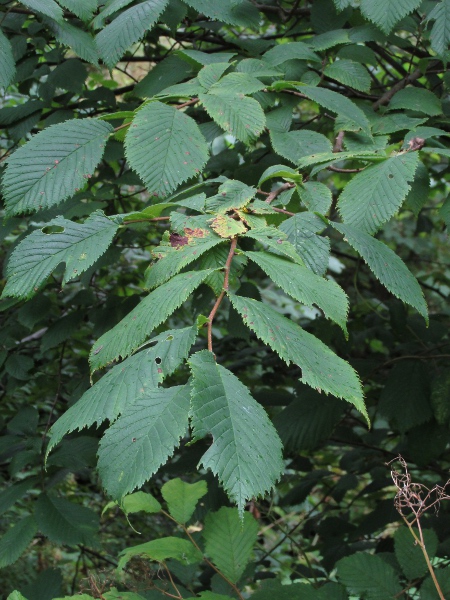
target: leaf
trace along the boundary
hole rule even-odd
[[[25,238],[14,250],[8,262],[7,271],[8,280],[3,292],[3,296],[13,296],[23,298],[28,298],[38,291],[46,281],[48,277],[61,263],[65,262],[65,270],[62,285],[78,276],[92,266],[107,249],[111,243],[118,228],[118,224],[106,217],[102,211],[95,211],[82,225],[57,216],[44,227],[36,230]]]
[[[0,540],[0,569],[8,566],[14,563],[25,551],[37,532],[38,527],[33,516],[27,516],[21,518],[16,524],[8,530]]]
[[[236,583],[241,577],[250,558],[257,539],[258,529],[258,522],[250,513],[244,512],[242,519],[235,508],[223,507],[216,512],[209,512],[205,520],[205,525],[203,531],[203,536],[205,540],[205,550],[216,566],[231,582]]]
[[[51,18],[57,21],[63,21],[63,12],[60,6],[53,0],[21,0],[21,3],[32,10]]]
[[[273,349],[288,365],[292,362],[302,369],[301,381],[310,386],[343,399],[352,404],[367,418],[361,385],[357,374],[347,362],[340,358],[318,339],[267,305],[252,299],[229,294],[233,306],[241,315],[245,323],[262,341]]]
[[[450,594],[450,569],[448,566],[443,568],[435,569],[435,575],[444,598]],[[428,576],[420,589],[420,600],[438,600],[439,598],[434,581],[430,576]]]
[[[230,210],[245,207],[252,199],[256,194],[257,190],[253,187],[247,185],[237,180],[229,179],[219,186],[217,194],[207,199],[205,207],[206,211],[220,214],[224,214]]]
[[[221,63],[213,63],[205,66],[199,71],[198,76],[198,80],[202,87],[207,90],[218,81],[223,74],[231,65],[227,62]]]
[[[202,553],[189,541],[181,538],[173,537],[163,537],[152,541],[122,550],[120,554],[120,558],[118,566],[119,570],[123,569],[130,559],[136,556],[142,556],[158,562],[163,562],[170,558],[178,561],[186,565],[193,564],[202,560]]]
[[[321,169],[327,168],[331,164],[351,159],[357,159],[363,161],[374,159],[378,161],[383,157],[382,153],[376,150],[363,150],[335,153],[331,152],[317,153],[312,155],[306,156],[298,161],[298,165],[300,169],[313,165],[322,164]],[[312,171],[312,176],[320,169],[316,169]]]
[[[89,21],[93,16],[97,9],[98,0],[58,0],[60,4],[84,21]]]
[[[155,196],[166,196],[182,183],[201,171],[208,159],[208,146],[195,121],[182,112],[172,107],[159,102],[151,102],[139,110],[128,131],[125,140],[126,155],[131,167],[139,174],[151,194]],[[151,161],[148,160],[149,154],[153,157]]]
[[[152,340],[156,345],[150,348],[142,350],[114,367],[101,379],[85,392],[82,397],[63,414],[50,429],[50,439],[47,449],[47,455],[56,444],[69,432],[96,424],[98,425],[106,420],[115,421],[119,415],[141,395],[157,387],[165,377],[172,374],[188,355],[197,333],[196,327],[189,327],[183,329],[166,331]]]
[[[42,493],[35,503],[35,517],[39,530],[52,541],[57,543],[70,545],[81,544],[91,545],[98,529],[98,520],[96,515],[92,510],[64,499]]]
[[[213,438],[213,443],[201,459],[201,463],[205,469],[210,469],[219,479],[230,498],[237,503],[239,512],[242,518],[245,503],[250,497],[263,495],[272,488],[283,469],[281,443],[274,428],[262,407],[252,398],[247,388],[229,371],[215,362],[213,354],[205,350],[193,355],[189,362],[192,374],[191,423],[195,439],[204,438],[209,432]]]
[[[162,496],[167,503],[169,512],[174,519],[179,523],[187,523],[193,515],[199,499],[207,494],[207,486],[206,481],[202,480],[192,484],[185,482],[179,478],[175,478],[165,483],[161,489]]]
[[[394,570],[392,566],[376,555],[371,555],[363,552],[362,551],[342,559],[337,564],[337,574],[340,581],[355,594],[359,595],[362,594],[369,600],[385,600],[388,598],[394,598],[402,589]]]
[[[360,63],[345,59],[336,60],[336,61],[324,68],[324,75],[333,79],[351,88],[364,92],[369,92],[371,85],[371,78],[368,72]]]
[[[296,171],[290,167],[282,165],[274,165],[267,168],[261,176],[257,185],[260,186],[268,180],[274,178],[281,178],[288,181],[292,181],[298,183],[302,183],[302,176]]]
[[[120,503],[120,507],[126,515],[133,514],[139,512],[144,512],[150,514],[157,513],[162,509],[161,505],[151,494],[139,491],[123,497]],[[118,502],[110,502],[103,510],[102,515],[109,508],[113,506],[117,506]]]
[[[85,119],[75,119],[51,126],[42,131],[13,153],[8,159],[2,182],[6,205],[7,216],[40,210],[60,203],[74,194],[79,188],[83,188],[86,182],[93,174],[103,155],[105,144],[113,129],[109,123],[95,119],[87,118]]]
[[[246,233],[246,236],[256,240],[277,254],[286,256],[290,258],[295,262],[302,265],[303,261],[292,244],[286,239],[287,237],[285,233],[272,226],[273,227],[264,227],[252,229]]]
[[[0,514],[7,512],[10,508],[26,494],[29,489],[36,485],[37,481],[36,477],[27,477],[25,480],[5,488],[0,493]]]
[[[342,288],[335,282],[321,277],[315,274],[308,268],[264,252],[252,252],[248,251],[244,254],[258,264],[273,281],[280,288],[296,300],[308,306],[317,305],[324,313],[326,317],[332,319],[346,332],[346,325],[348,309],[348,298]]]
[[[333,227],[342,233],[346,241],[358,252],[381,283],[394,295],[406,303],[414,307],[423,316],[426,321],[428,320],[428,312],[425,300],[419,284],[402,260],[387,246],[382,242],[348,225],[331,223]]]
[[[211,227],[216,233],[219,237],[226,239],[239,235],[243,234],[248,230],[242,221],[236,220],[231,217],[227,215],[220,214],[210,221]]]
[[[280,230],[284,232],[287,236],[288,241],[294,246],[297,252],[304,262],[306,266],[319,275],[323,275],[327,271],[330,252],[330,243],[329,238],[325,238],[316,234],[324,229],[324,223],[319,217],[312,213],[308,212],[302,212],[284,221],[280,226]]]
[[[351,122],[356,124],[360,129],[370,135],[370,128],[368,119],[361,109],[349,99],[331,90],[305,85],[295,86],[300,92],[323,107],[347,119]]]
[[[389,220],[399,209],[410,189],[409,183],[413,180],[418,164],[418,151],[404,154],[400,154],[370,167],[355,175],[345,187],[338,200],[338,208],[344,222],[366,233],[374,234],[382,224]]]
[[[13,80],[16,74],[16,68],[11,45],[7,37],[3,33],[0,28],[0,56],[3,58],[0,62],[0,88],[6,88]]]
[[[194,71],[191,65],[177,55],[171,54],[166,58],[156,64],[138,84],[134,87],[134,93],[141,98],[150,98],[158,94],[164,90],[169,86],[176,84],[193,75]]]
[[[290,42],[288,43],[278,44],[266,52],[263,56],[263,60],[273,66],[277,66],[289,60],[296,59],[321,63],[321,58],[316,53],[312,51],[308,45],[302,42]]]
[[[324,184],[317,181],[308,181],[303,184],[298,186],[297,189],[299,195],[302,202],[309,211],[314,212],[318,212],[324,215],[329,211],[332,203],[332,191]]]
[[[318,153],[326,153],[332,151],[332,144],[324,135],[310,130],[302,130],[283,133],[275,131],[270,131],[270,138],[273,149],[278,154],[296,164],[303,158]]]
[[[439,55],[444,55],[450,43],[450,0],[443,0],[436,5],[429,14],[427,20],[428,22],[433,20],[435,21],[430,34],[431,44],[432,49]]]
[[[388,106],[389,110],[406,109],[423,113],[429,116],[437,116],[442,114],[442,106],[438,97],[432,92],[425,89],[408,86],[395,94],[390,101]]]
[[[158,19],[168,4],[168,0],[147,0],[124,11],[109,24],[104,27],[96,37],[96,43],[101,57],[109,69],[112,69],[131,45],[139,41],[144,36],[145,32],[151,29]]]
[[[236,25],[244,27],[258,27],[259,15],[257,10],[251,3],[246,0],[222,0],[219,2],[211,2],[211,0],[185,0],[186,4],[205,16],[215,20],[222,21],[231,25]]]
[[[226,94],[242,94],[249,95],[265,89],[266,85],[254,77],[246,73],[233,72],[226,75],[210,87],[209,93]]]
[[[199,94],[199,99],[206,111],[210,116],[218,125],[244,143],[249,144],[262,133],[265,123],[265,118],[264,113],[259,102],[242,94],[221,93],[220,87],[219,88],[211,89],[209,94]]]
[[[96,66],[98,65],[98,51],[93,37],[88,33],[72,25],[65,21],[59,22],[53,21],[46,19],[46,23],[55,36],[58,42],[67,47],[78,55],[79,57]]]
[[[190,387],[186,385],[167,388],[149,389],[138,396],[133,403],[127,405],[121,415],[105,433],[100,443],[98,454],[98,468],[103,486],[112,498],[119,499],[147,481],[173,453],[181,438],[187,432],[190,397]]]
[[[384,33],[389,34],[398,22],[413,11],[421,4],[421,0],[361,0],[361,11],[363,16],[377,25]]]
[[[27,600],[21,593],[15,590],[15,591],[8,595],[7,600]],[[90,596],[88,600],[91,600]],[[81,598],[81,600],[86,600],[82,598]]]
[[[407,527],[402,526],[394,533],[394,540],[395,554],[405,576],[409,580],[423,577],[427,573],[428,569],[422,550],[416,543],[411,533]],[[431,561],[432,561],[436,553],[438,545],[438,539],[436,533],[431,529],[422,529],[422,532],[427,553]],[[416,535],[419,537],[417,529],[415,529]]]

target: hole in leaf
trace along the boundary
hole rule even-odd
[[[160,365],[162,361],[160,357],[156,357],[155,359],[155,363],[159,365],[159,363]]]
[[[45,234],[49,234],[62,233],[65,231],[65,228],[61,226],[52,225],[44,227],[41,231]]]

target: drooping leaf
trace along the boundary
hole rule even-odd
[[[303,262],[301,257],[297,252],[294,246],[287,240],[287,236],[285,233],[274,227],[263,227],[259,228],[255,228],[250,230],[246,233],[246,237],[249,237],[257,241],[269,249],[276,254],[277,254],[286,256],[302,266]]]
[[[290,42],[276,45],[265,53],[263,56],[264,61],[274,66],[277,66],[289,60],[296,59],[314,62],[321,62],[320,56],[313,52],[308,45],[302,42]]]
[[[34,477],[27,477],[24,481],[11,485],[5,489],[0,493],[0,514],[3,514],[5,512],[26,494],[29,489],[36,485],[37,479]]]
[[[224,214],[233,209],[242,208],[248,204],[256,194],[256,189],[245,184],[237,180],[229,179],[219,186],[217,194],[207,199],[205,206],[206,211],[220,214]]]
[[[63,21],[63,12],[60,6],[53,0],[22,0],[22,4],[34,11],[51,18],[57,21]]]
[[[209,90],[222,76],[224,73],[231,65],[227,62],[221,63],[214,63],[204,66],[198,73],[198,80],[201,85],[205,90]]]
[[[103,5],[99,14],[93,19],[92,25],[94,29],[98,29],[103,27],[105,19],[121,9],[127,6],[133,2],[133,0],[106,0]]]
[[[194,354],[189,361],[192,372],[191,422],[195,438],[202,438],[209,433],[213,436],[213,443],[201,460],[202,465],[217,475],[231,499],[237,503],[241,517],[245,503],[250,497],[262,495],[271,489],[283,469],[281,457],[281,443],[265,411],[251,396],[247,388],[228,370],[215,362],[213,354],[205,350]]]
[[[332,193],[329,187],[322,183],[317,181],[308,181],[297,187],[297,190],[301,200],[308,210],[312,212],[318,212],[325,215],[330,209],[332,202]]]
[[[437,116],[442,114],[442,106],[438,97],[432,92],[428,90],[411,86],[409,86],[395,93],[389,103],[389,110],[406,109],[423,113],[429,116]]]
[[[248,95],[253,94],[264,89],[266,85],[254,77],[246,73],[233,72],[226,75],[217,82],[212,85],[210,89],[210,93],[225,94],[243,94]]]
[[[186,0],[186,3],[200,13],[212,19],[225,22],[231,25],[236,25],[244,27],[253,27],[258,25],[259,16],[256,8],[247,0],[222,0],[219,2],[212,2],[209,0]]]
[[[161,505],[151,494],[140,491],[125,496],[119,503],[115,501],[109,502],[102,511],[102,515],[110,508],[121,505],[120,507],[126,515],[133,514],[139,512],[143,512],[151,514],[161,511]]]
[[[152,292],[142,300],[140,304],[134,309],[112,329],[103,335],[94,345],[90,354],[90,363],[92,372],[108,364],[119,357],[125,358],[150,336],[151,332],[168,318],[212,272],[212,269],[195,272],[190,272],[178,275]]]
[[[8,566],[14,563],[24,552],[36,534],[38,529],[36,522],[33,516],[27,516],[21,518],[16,524],[8,530],[0,540],[0,569]]]
[[[242,221],[233,219],[232,217],[224,214],[220,214],[210,220],[210,226],[216,233],[219,237],[226,239],[240,235],[244,234],[247,230],[246,226]]]
[[[64,21],[59,22],[46,19],[46,22],[48,26],[53,32],[57,41],[63,45],[69,48],[81,58],[94,65],[97,66],[99,57],[97,48],[93,37],[87,32]]]
[[[422,577],[427,573],[428,569],[422,550],[416,543],[410,531],[406,526],[402,526],[394,533],[394,540],[395,554],[405,576],[409,580],[411,580]],[[433,560],[438,546],[438,539],[436,533],[431,529],[422,529],[422,533],[427,553],[430,559]],[[415,534],[419,537],[417,529]]]
[[[270,137],[274,151],[281,156],[296,164],[303,158],[318,153],[326,153],[332,151],[332,144],[324,135],[310,130],[300,130],[285,133],[272,131]]]
[[[428,21],[434,21],[430,36],[432,49],[439,55],[443,55],[446,51],[450,43],[450,0],[441,0],[428,15]]]
[[[7,166],[2,180],[6,206],[6,212],[8,216],[47,208],[60,203],[74,194],[91,177],[103,155],[105,144],[113,129],[109,123],[95,119],[75,119],[46,128],[17,150],[7,160]]]
[[[39,497],[35,505],[35,514],[36,520],[39,530],[53,542],[64,544],[92,544],[98,529],[98,519],[95,513],[90,509],[70,501],[43,493]]]
[[[360,254],[374,274],[389,291],[404,302],[413,306],[427,321],[428,317],[427,306],[420,287],[416,279],[411,273],[403,261],[384,243],[351,226],[342,224],[332,223],[333,227],[339,231],[345,236],[345,240]]]
[[[138,396],[133,403],[126,406],[120,416],[106,432],[100,442],[98,454],[98,467],[103,486],[113,498],[118,499],[129,493],[149,479],[168,458],[172,455],[180,440],[187,431],[190,400],[190,386],[186,385],[167,388],[149,389]]]
[[[384,33],[389,34],[396,24],[420,5],[421,0],[361,0],[361,11],[364,16],[380,28]]]
[[[252,299],[229,294],[230,299],[234,307],[241,315],[245,323],[262,341],[268,345],[289,365],[291,362],[301,367],[302,371],[301,381],[312,387],[341,398],[351,403],[367,418],[361,385],[356,373],[349,364],[331,351],[328,347],[315,337],[267,305]]]
[[[284,232],[287,236],[288,241],[294,246],[297,252],[307,266],[318,275],[323,275],[326,271],[328,266],[330,251],[330,242],[328,237],[322,237],[316,233],[324,230],[324,223],[318,216],[310,212],[302,212],[284,221],[280,226],[280,230]]]
[[[337,564],[337,572],[339,580],[356,595],[363,595],[369,600],[385,600],[388,598],[394,598],[402,589],[393,567],[378,556],[365,553],[359,552],[340,560]]]
[[[120,554],[120,558],[118,568],[123,569],[130,559],[136,556],[142,556],[160,562],[166,561],[168,559],[174,559],[186,565],[192,564],[202,560],[202,554],[190,541],[176,537],[164,537],[132,547],[124,549]]]
[[[95,12],[96,12],[98,3],[97,0],[59,0],[59,4],[67,9],[84,21],[89,21],[92,17]]]
[[[158,196],[166,196],[186,180],[194,176],[203,168],[208,158],[208,146],[195,121],[181,111],[159,102],[151,102],[139,110],[128,131],[125,140],[126,155],[131,166],[140,176],[151,194]],[[153,160],[148,160],[150,154]]]
[[[57,216],[44,227],[36,230],[28,236],[14,249],[7,266],[7,274],[8,280],[3,292],[3,296],[13,296],[23,298],[28,298],[38,291],[45,282],[50,274],[60,263],[65,262],[65,271],[63,279],[63,285],[72,279],[76,278],[94,264],[97,259],[105,252],[111,243],[118,228],[118,224],[106,217],[102,211],[95,211],[82,225]]]
[[[96,37],[96,42],[101,58],[110,69],[112,69],[131,45],[139,41],[143,37],[144,33],[154,25],[168,4],[168,0],[147,0],[124,11],[102,30]]]
[[[160,93],[168,87],[178,83],[186,79],[194,73],[192,66],[187,62],[176,55],[171,54],[153,67],[143,79],[135,86],[134,93],[141,98],[150,98]]]
[[[203,497],[207,492],[207,486],[206,481],[202,480],[191,484],[183,481],[179,478],[175,478],[165,483],[161,489],[163,497],[167,503],[169,511],[172,517],[180,523],[187,523],[193,515],[199,499]]]
[[[81,398],[62,415],[49,431],[50,439],[47,450],[47,454],[69,432],[96,424],[98,425],[105,420],[115,421],[119,415],[141,395],[155,389],[162,382],[163,378],[172,374],[179,365],[188,355],[196,336],[196,326],[180,329],[167,331],[154,338],[155,345],[130,357],[120,364],[115,366],[101,379],[85,392]]]
[[[210,116],[218,125],[241,141],[247,144],[250,143],[260,135],[265,125],[265,116],[260,104],[254,99],[238,93],[222,93],[219,87],[211,90],[209,94],[199,94],[199,98],[206,111]]]
[[[12,81],[16,74],[16,70],[14,58],[11,45],[7,37],[3,33],[0,28],[0,55],[2,58],[0,62],[0,88],[4,88],[8,86]]]
[[[305,266],[294,264],[286,259],[263,252],[253,252],[247,251],[245,255],[258,264],[275,283],[288,294],[298,301],[308,306],[317,305],[327,317],[338,323],[346,332],[346,326],[348,307],[348,299],[342,288],[335,282],[318,276]]]
[[[208,513],[203,531],[203,536],[205,540],[205,550],[219,570],[231,581],[235,583],[240,579],[250,558],[258,533],[258,522],[250,513],[246,512],[240,517],[237,510],[229,507],[222,507],[219,511]]]
[[[355,175],[345,187],[339,198],[338,209],[345,223],[367,233],[374,234],[380,226],[392,217],[399,209],[410,189],[409,183],[413,180],[418,163],[418,152],[411,152],[404,154],[400,154],[370,167]]]
[[[372,80],[367,70],[360,63],[346,59],[340,59],[327,66],[324,70],[325,75],[351,88],[364,92],[369,92]]]

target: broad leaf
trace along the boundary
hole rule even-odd
[[[15,63],[12,50],[11,45],[9,41],[0,29],[0,56],[2,57],[0,63],[0,88],[7,87],[12,81],[16,74],[16,70]]]
[[[27,516],[21,518],[18,523],[9,529],[0,540],[0,568],[4,568],[14,563],[24,552],[34,537],[38,529],[36,522],[33,516]]]
[[[230,498],[237,503],[239,512],[242,516],[245,503],[250,497],[263,495],[272,488],[282,471],[281,443],[275,430],[263,408],[252,398],[247,388],[229,371],[215,362],[213,354],[205,350],[194,354],[189,361],[192,372],[191,422],[195,439],[202,438],[211,433],[214,442],[201,459],[201,464],[218,476]]]
[[[203,497],[208,492],[206,482],[203,480],[192,484],[185,482],[179,478],[175,478],[165,483],[161,489],[162,496],[167,503],[169,512],[174,519],[180,523],[185,523],[189,521],[193,514],[197,505],[199,499]]]
[[[404,154],[400,154],[370,167],[354,176],[344,189],[339,198],[338,208],[344,222],[367,233],[373,234],[399,210],[410,188],[409,182],[413,181],[418,162],[418,151]]]
[[[302,266],[303,262],[301,257],[297,252],[294,246],[287,240],[287,236],[285,233],[274,227],[262,227],[258,228],[252,229],[246,233],[246,237],[250,237],[265,246],[271,251],[277,254],[286,256]]]
[[[67,220],[62,217],[57,217],[51,221],[44,227],[36,230],[24,239],[14,250],[8,262],[7,271],[8,280],[3,292],[3,296],[13,296],[23,298],[28,298],[38,291],[46,281],[51,272],[55,270],[59,264],[65,262],[65,270],[63,280],[63,285],[87,270],[108,249],[118,228],[118,224],[106,217],[102,211],[96,211],[82,224]]]
[[[345,236],[345,240],[358,252],[378,279],[390,292],[403,301],[412,306],[427,320],[428,312],[425,300],[419,284],[402,260],[384,243],[348,225],[332,223],[333,227],[339,231]]]
[[[90,362],[92,372],[108,364],[119,357],[125,358],[150,336],[151,332],[168,318],[190,295],[204,280],[207,276],[211,274],[212,270],[203,270],[203,271],[180,274],[161,286],[144,298],[138,306],[134,309],[112,329],[103,335],[94,345],[90,354]]]
[[[439,55],[443,55],[446,51],[450,43],[450,0],[443,0],[437,4],[429,14],[427,20],[430,21],[434,20],[434,24],[432,28],[430,36],[432,49]]]
[[[84,21],[89,21],[93,16],[97,9],[98,1],[96,0],[58,0],[60,4]]]
[[[280,226],[280,230],[284,232],[287,236],[288,241],[294,246],[296,251],[308,267],[318,275],[323,275],[326,271],[328,266],[330,251],[330,242],[328,237],[322,237],[316,233],[324,230],[324,223],[318,216],[310,212],[302,212],[284,221]]]
[[[105,420],[115,421],[119,415],[141,395],[157,388],[164,378],[172,374],[179,365],[188,355],[196,336],[196,326],[182,329],[167,331],[154,338],[155,346],[142,350],[114,367],[101,379],[85,392],[81,398],[62,415],[50,430],[50,439],[46,454],[69,432],[96,424],[98,425]]]
[[[120,507],[126,515],[133,514],[139,512],[143,512],[151,514],[161,511],[161,505],[151,494],[139,491],[121,498]],[[119,503],[112,501],[103,509],[102,514],[109,508],[120,505]]]
[[[166,88],[182,81],[193,75],[194,71],[191,65],[176,55],[170,55],[154,66],[144,78],[140,80],[134,89],[134,93],[141,98],[150,98],[160,93]]]
[[[35,506],[35,515],[37,524],[40,531],[52,541],[57,543],[73,545],[78,544],[84,544],[91,545],[93,542],[98,529],[98,519],[95,513],[91,510],[85,507],[65,499],[45,494],[41,494],[37,500]]]
[[[19,500],[26,494],[28,490],[36,485],[37,481],[36,477],[29,477],[22,481],[11,485],[3,490],[0,494],[0,515],[7,511]]]
[[[342,288],[332,280],[325,279],[315,274],[307,267],[295,264],[283,258],[272,255],[265,252],[251,252],[247,251],[245,255],[258,264],[275,283],[288,294],[298,301],[308,306],[316,305],[324,312],[325,316],[331,319],[341,326],[345,332],[348,309],[348,298]]]
[[[53,0],[22,0],[22,4],[34,11],[51,18],[57,21],[63,21],[63,12],[60,6]]]
[[[255,300],[229,294],[233,306],[241,315],[245,323],[260,339],[274,350],[288,365],[292,362],[302,369],[301,381],[314,388],[350,402],[367,418],[361,385],[356,373],[348,363],[336,355],[324,344],[314,336],[308,333],[296,324],[280,314],[269,306]]]
[[[360,63],[345,59],[335,61],[324,69],[324,74],[329,77],[349,87],[364,92],[369,92],[372,80],[367,70]]]
[[[159,102],[151,102],[139,110],[128,131],[125,140],[127,158],[131,166],[140,176],[151,194],[155,196],[166,196],[186,180],[194,176],[203,168],[208,158],[208,146],[195,121],[182,112],[172,107]],[[153,160],[148,160],[150,154]]]
[[[210,88],[210,93],[225,94],[242,94],[249,95],[265,89],[266,85],[254,77],[246,73],[233,72],[224,76]]]
[[[222,573],[231,581],[235,583],[240,579],[251,556],[258,532],[258,522],[250,513],[246,512],[240,517],[237,510],[229,507],[222,507],[219,511],[208,513],[203,531],[203,536],[205,540],[205,550],[207,554]]]
[[[229,179],[219,186],[217,194],[207,199],[205,206],[206,211],[220,214],[224,214],[233,209],[237,209],[242,208],[248,204],[256,194],[257,190],[237,180]]]
[[[280,44],[275,46],[265,53],[263,57],[265,62],[275,66],[279,65],[289,60],[296,59],[314,62],[321,62],[320,56],[313,52],[308,45],[302,42],[291,42]]]
[[[178,561],[185,565],[193,564],[202,560],[202,554],[190,541],[176,537],[163,537],[133,547],[127,548],[120,553],[120,557],[118,568],[122,570],[129,560],[135,556],[141,556],[159,562],[163,562],[170,558]]]
[[[332,194],[331,189],[321,182],[315,181],[308,181],[303,184],[296,187],[302,202],[309,211],[314,212],[318,212],[325,215],[330,209],[332,202]]]
[[[270,137],[274,151],[281,156],[296,164],[303,158],[318,153],[326,153],[332,151],[332,144],[324,135],[310,130],[302,130],[298,131],[293,131],[285,133],[274,131],[271,132]]]
[[[218,81],[224,73],[230,66],[230,64],[226,62],[221,63],[213,63],[205,66],[199,71],[198,76],[198,80],[201,85],[205,90],[209,90],[211,86],[218,82]]]
[[[265,116],[260,104],[257,101],[242,94],[232,93],[222,93],[219,87],[211,91],[207,94],[199,94],[199,98],[206,111],[210,116],[218,125],[244,143],[249,144],[260,135],[265,125]]]
[[[104,146],[113,129],[108,122],[87,118],[85,119],[75,119],[48,127],[39,133],[23,146],[14,152],[7,162],[7,166],[3,178],[3,186],[7,216],[39,210],[60,203],[82,188],[95,171],[104,151]]]
[[[337,574],[340,581],[356,595],[365,597],[369,600],[385,600],[388,598],[395,598],[397,594],[401,592],[402,588],[399,582],[393,567],[377,555],[371,555],[363,552],[359,552],[342,559],[337,563]]]
[[[437,116],[442,114],[442,106],[438,97],[430,91],[425,89],[410,86],[397,92],[392,98],[389,103],[389,110],[405,109],[412,110],[416,112],[423,113],[429,116]]]
[[[187,432],[190,400],[190,386],[186,385],[167,388],[150,389],[141,394],[133,403],[128,405],[111,427],[107,430],[100,443],[98,454],[98,467],[103,486],[112,498],[119,499],[147,481],[173,453],[181,438]]]
[[[96,37],[96,41],[99,51],[101,57],[110,70],[112,69],[130,46],[140,40],[143,36],[155,23],[168,4],[168,0],[147,0],[137,5],[130,8],[123,12],[100,32]]]
[[[258,25],[259,15],[255,7],[247,0],[220,0],[220,2],[211,2],[211,0],[185,0],[187,4],[202,14],[212,19],[225,22],[231,25],[238,25],[244,27],[253,27]]]
[[[365,17],[377,25],[384,33],[389,34],[396,24],[402,19],[414,10],[421,4],[421,0],[361,0],[361,12]]]
[[[402,526],[394,533],[394,540],[395,554],[405,576],[408,580],[412,580],[422,577],[427,573],[428,569],[422,550],[416,543],[410,531],[406,526]],[[438,539],[436,533],[431,529],[422,529],[422,531],[427,553],[431,561],[435,556],[438,545]],[[417,529],[414,530],[418,538],[419,536]]]
[[[93,20],[92,25],[94,29],[98,29],[103,27],[105,19],[121,9],[127,6],[133,2],[133,0],[107,0],[104,2],[100,12]]]
[[[63,45],[69,48],[81,58],[96,66],[98,65],[98,51],[93,37],[88,33],[77,27],[76,27],[65,21],[59,22],[53,21],[46,19],[48,26],[53,32],[57,41]]]

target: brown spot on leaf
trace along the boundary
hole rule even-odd
[[[170,245],[173,247],[180,247],[188,244],[188,237],[179,235],[178,233],[171,233],[170,236]]]

